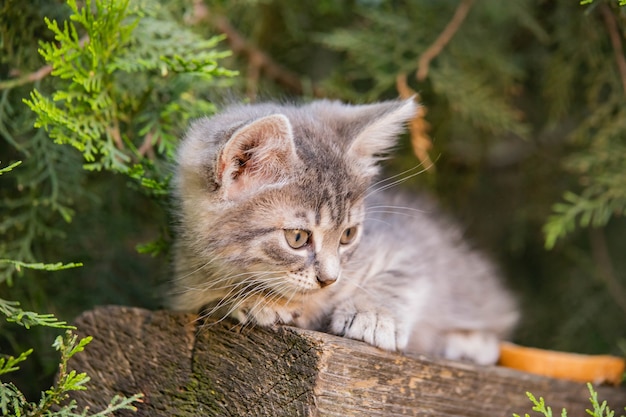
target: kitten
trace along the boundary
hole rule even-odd
[[[174,191],[179,206],[179,235],[175,250],[175,280],[171,306],[176,310],[201,311],[217,318],[232,316],[241,322],[261,325],[288,324],[361,340],[386,350],[428,353],[452,359],[468,359],[480,364],[494,363],[499,356],[498,341],[509,333],[518,316],[512,297],[500,286],[494,266],[462,240],[461,230],[439,213],[435,205],[423,197],[407,196],[386,190],[395,184],[394,178],[371,184],[379,171],[378,162],[394,145],[406,122],[414,116],[417,104],[410,100],[355,106],[329,101],[317,101],[299,107],[275,104],[239,105],[193,124],[178,151]]]

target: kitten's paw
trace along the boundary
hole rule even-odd
[[[460,331],[447,334],[443,354],[447,359],[458,360],[469,360],[481,365],[488,365],[496,363],[499,357],[499,339],[492,333],[477,331]]]
[[[292,324],[295,318],[296,314],[294,311],[278,307],[266,307],[242,308],[235,311],[233,315],[241,324],[252,323],[266,327],[282,324]]]
[[[398,326],[395,318],[390,314],[386,312],[376,311],[358,311],[352,306],[346,306],[336,310],[333,314],[330,325],[330,331],[337,335],[357,340],[361,340],[382,349],[390,351],[404,350],[408,342],[408,335],[401,331]]]

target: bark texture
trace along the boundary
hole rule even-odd
[[[92,379],[89,390],[76,393],[74,397],[80,405],[99,411],[114,394],[130,395],[141,392],[146,396],[137,413],[119,413],[125,415],[158,417],[183,416],[362,416],[383,417],[403,415],[412,416],[510,416],[531,411],[531,405],[524,392],[529,391],[544,398],[557,415],[562,407],[567,407],[569,416],[587,416],[585,409],[589,407],[587,387],[583,384],[530,375],[501,367],[482,367],[418,356],[405,356],[384,352],[366,344],[326,334],[287,327],[268,329],[236,325],[229,322],[199,324],[194,315],[111,306],[84,312],[75,323],[83,335],[93,335],[94,339],[81,354],[75,356],[71,364],[75,369],[88,373]],[[598,387],[599,396],[620,413],[626,405],[626,391],[622,388]]]

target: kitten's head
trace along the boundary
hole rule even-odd
[[[308,292],[320,290],[340,279],[342,266],[354,251],[362,234],[363,202],[367,189],[378,170],[377,162],[394,144],[406,121],[414,115],[416,106],[413,99],[361,106],[350,106],[336,102],[320,101],[299,107],[267,104],[232,107],[219,115],[194,123],[179,150],[175,192],[180,204],[180,236],[178,246],[177,275],[183,286],[211,295],[243,290],[284,299],[297,299]]]

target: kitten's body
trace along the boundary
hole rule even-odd
[[[466,358],[481,363],[493,363],[498,357],[498,340],[510,331],[518,316],[511,298],[501,287],[492,265],[463,241],[458,227],[440,215],[435,205],[423,198],[413,198],[383,190],[391,183],[383,181],[370,187],[377,170],[377,158],[392,146],[404,123],[414,115],[415,107],[411,101],[382,103],[368,106],[348,106],[335,102],[321,101],[300,107],[271,104],[233,107],[213,118],[200,120],[191,128],[179,151],[175,190],[180,206],[180,233],[176,249],[176,280],[172,306],[177,309],[197,311],[203,308],[218,319],[229,315],[262,325],[282,323],[330,332],[370,343],[385,349],[431,353],[455,359]]]

